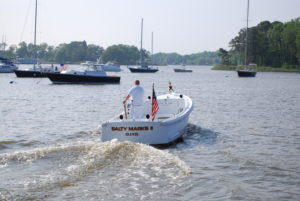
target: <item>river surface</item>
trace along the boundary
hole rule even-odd
[[[211,67],[197,66],[188,66],[194,73],[175,73],[172,66],[159,67],[159,72],[152,74],[132,74],[123,65],[124,72],[116,73],[121,76],[121,84],[107,85],[54,85],[46,78],[16,78],[14,74],[0,74],[0,200],[40,200],[53,201],[70,200],[74,201],[91,200],[117,201],[140,200],[170,201],[213,200],[223,201],[228,200],[300,200],[300,73],[277,73],[259,72],[255,78],[239,78],[235,72],[227,71],[211,71]],[[188,127],[182,142],[162,148],[128,142],[101,142],[98,127],[102,122],[111,118],[122,110],[122,101],[135,79],[140,79],[147,95],[151,95],[151,87],[154,82],[157,95],[166,92],[170,79],[176,91],[190,96],[195,104],[194,110],[190,116]],[[69,66],[74,69],[79,66]]]

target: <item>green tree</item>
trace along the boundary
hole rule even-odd
[[[95,61],[99,59],[100,58],[102,53],[103,53],[104,49],[101,47],[93,44],[89,44],[87,47],[86,60],[91,61]]]
[[[296,43],[297,51],[297,55],[298,63],[300,63],[300,30],[299,30],[296,37]]]
[[[224,65],[229,65],[229,59],[230,59],[228,51],[224,50],[226,49],[221,48],[218,50],[218,54],[221,58],[221,64]]]
[[[297,20],[293,20],[289,22],[286,23],[283,31],[282,34],[283,52],[284,62],[291,65],[296,65],[297,63],[297,56],[296,58],[297,51],[296,38],[297,34],[300,29],[299,23],[299,19]]]
[[[18,47],[19,45],[19,47],[16,51],[17,56],[21,58],[25,58],[28,57],[28,53],[27,46],[26,42],[22,41],[24,42],[19,43]]]
[[[110,46],[105,50],[101,56],[101,62],[105,63],[106,62],[111,61],[115,61],[121,63],[119,64],[129,65],[136,64],[140,57],[140,55],[139,51],[136,46],[131,46],[119,44],[120,45],[116,45]]]

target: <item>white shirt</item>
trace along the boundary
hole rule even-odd
[[[128,94],[132,97],[133,103],[133,105],[138,106],[144,105],[143,104],[144,89],[141,86],[137,85],[134,86],[130,89]]]

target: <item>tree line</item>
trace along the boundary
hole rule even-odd
[[[91,61],[105,63],[109,61],[114,61],[124,65],[132,65],[140,63],[140,50],[135,46],[124,45],[122,44],[109,46],[105,49],[100,46],[92,44],[87,44],[86,41],[71,41],[73,42],[60,44],[57,46],[51,46],[46,43],[42,43],[35,46],[31,43],[22,42],[17,45],[12,45],[6,50],[2,48],[5,44],[0,44],[0,56],[8,58],[38,58],[39,62],[54,63],[65,63],[74,64],[86,61]],[[217,52],[207,52],[207,51],[195,54],[183,55],[175,53],[159,53],[152,55],[143,48],[142,53],[145,65],[159,65],[176,64],[199,65],[211,65],[220,63],[220,59],[218,56]]]
[[[245,47],[247,42],[247,64],[254,63],[260,66],[283,67],[290,67],[292,68],[298,66],[300,63],[300,18],[284,23],[277,21],[273,22],[265,21],[261,22],[256,26],[248,28],[248,38],[246,42],[246,28],[240,30],[237,36],[232,39],[229,43],[230,50],[226,50],[222,48],[218,49],[218,54],[221,59],[221,64],[226,65],[237,65],[244,64],[245,52]]]

